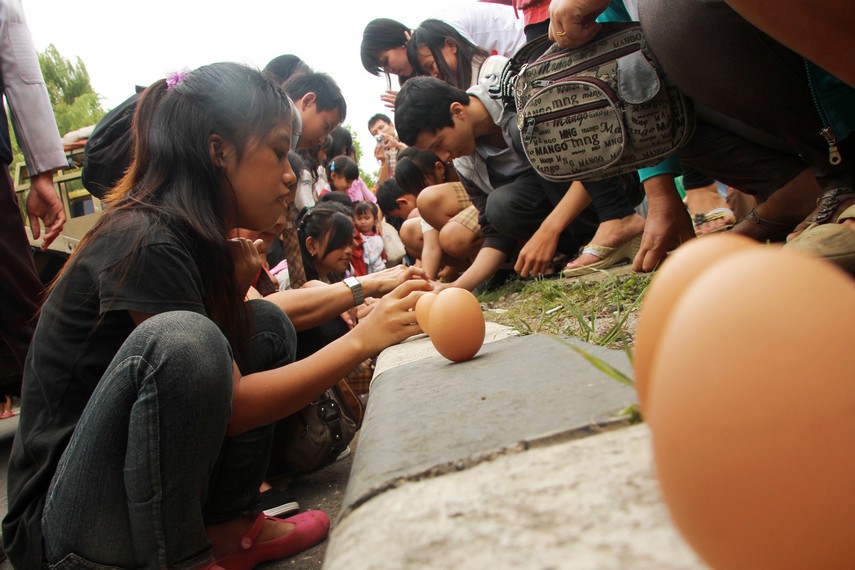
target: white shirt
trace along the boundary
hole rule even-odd
[[[487,2],[473,2],[456,6],[435,16],[453,27],[468,40],[492,54],[494,51],[501,56],[511,57],[525,44],[524,23],[522,19],[517,17],[512,6]]]

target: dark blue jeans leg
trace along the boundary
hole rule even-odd
[[[260,513],[260,497],[259,488],[267,472],[271,450],[274,425],[270,424],[246,432],[237,436],[225,438],[215,467],[211,475],[209,496],[204,511],[207,524],[223,522],[244,514]],[[236,361],[243,375],[283,366],[294,361],[296,350],[296,333],[290,321],[281,309],[269,302],[262,300],[250,301],[253,331],[242,350],[236,351]]]
[[[87,568],[87,561],[119,568],[194,568],[211,556],[202,516],[202,506],[208,491],[208,476],[219,453],[231,408],[233,375],[231,349],[221,332],[209,319],[192,312],[171,312],[157,315],[142,323],[127,339],[101,379],[83,413],[54,476],[45,505],[42,522],[46,556],[51,563],[65,561],[65,567]]]

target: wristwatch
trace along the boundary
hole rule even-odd
[[[364,300],[364,297],[361,283],[357,278],[352,276],[344,279],[344,284],[348,286],[352,293],[354,300],[354,306],[358,306],[362,304]]]

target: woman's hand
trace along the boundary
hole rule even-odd
[[[380,297],[391,291],[406,281],[414,279],[426,279],[426,274],[423,269],[416,267],[407,267],[403,265],[398,265],[381,271],[363,276],[359,278],[366,296]]]
[[[609,0],[552,0],[549,6],[550,23],[549,28],[549,38],[563,48],[573,48],[581,46],[590,41],[600,31],[600,25],[596,23],[596,19],[609,5]]]
[[[380,97],[381,101],[383,101],[384,105],[392,111],[394,112],[397,93],[396,91],[386,90]]]
[[[263,245],[262,240],[258,239],[254,242],[246,238],[232,238],[228,240],[228,245],[234,260],[236,276],[239,291],[242,295],[246,294],[250,287],[254,282],[262,268],[262,259],[258,248]]]
[[[432,289],[431,284],[426,280],[411,279],[394,289],[374,305],[370,313],[354,328],[353,333],[360,335],[368,353],[374,355],[386,348],[419,333],[423,332],[417,323],[414,308],[417,301],[422,295]]]

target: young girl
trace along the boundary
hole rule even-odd
[[[298,235],[308,280],[319,280],[325,283],[334,283],[342,280],[349,268],[353,246],[354,225],[344,206],[340,206],[333,203],[322,203],[304,213],[298,224]]]
[[[383,238],[377,233],[378,221],[378,208],[376,204],[364,201],[357,203],[354,207],[354,216],[356,229],[361,234],[363,245],[362,244],[364,262],[368,273],[374,273],[385,269],[385,255]]]
[[[280,90],[256,71],[239,64],[218,63],[153,84],[142,97],[135,120],[134,158],[128,173],[111,196],[110,205],[70,259],[43,306],[24,372],[20,424],[11,455],[8,479],[9,511],[3,523],[4,542],[14,567],[224,568],[245,569],[298,552],[325,538],[330,523],[325,515],[314,510],[283,521],[260,515],[259,486],[265,474],[272,422],[299,410],[370,355],[419,331],[411,312],[424,282],[408,281],[376,304],[373,312],[349,333],[304,361],[294,363],[294,329],[285,313],[271,302],[242,300],[261,263],[249,240],[227,240],[228,233],[237,228],[261,231],[273,225],[283,211],[294,174],[286,160],[291,138],[290,106]],[[342,285],[339,294],[354,294]]]
[[[353,197],[350,195],[349,190],[353,183],[359,176],[359,170],[358,166],[354,160],[344,155],[337,155],[328,164],[326,170],[329,187],[321,194],[324,195],[331,191],[345,193],[353,202]]]
[[[338,127],[331,132],[332,142],[329,152],[329,156],[336,157],[343,155],[346,156],[358,164],[358,159],[350,131],[343,127]],[[365,183],[359,176],[357,170],[357,175],[348,190],[348,194],[354,202],[365,200],[372,202],[376,202],[376,197],[371,191]]]
[[[479,72],[483,63],[490,55],[486,50],[474,44],[447,23],[434,19],[429,19],[422,22],[418,28],[413,31],[411,39],[407,46],[409,59],[414,62],[416,75],[426,75],[438,78],[456,87],[465,90],[478,82]]]

